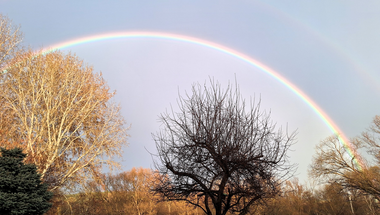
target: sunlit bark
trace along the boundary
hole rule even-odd
[[[6,69],[11,63],[11,61],[16,61],[18,56],[20,57],[22,49],[21,44],[22,38],[22,34],[19,27],[12,24],[9,18],[5,16],[0,14],[0,85],[4,84],[4,78],[3,74],[6,73]],[[18,143],[14,145],[9,141],[10,134],[14,133],[9,125],[13,123],[13,112],[10,110],[5,108],[5,100],[0,96],[0,146],[9,146],[9,148],[13,148],[18,145]],[[17,137],[13,136],[11,137],[14,139]]]
[[[12,24],[10,20],[10,19],[5,16],[0,14],[0,73],[1,73],[5,72],[3,71],[10,62],[18,53],[22,48],[21,49],[22,34],[19,27]]]
[[[124,119],[120,114],[120,107],[110,101],[114,94],[109,88],[100,74],[94,74],[92,68],[84,65],[77,57],[56,52],[36,56],[33,52],[29,52],[15,64],[7,68],[7,72],[1,76],[4,83],[0,86],[6,111],[13,113],[12,135],[16,137],[28,154],[29,161],[36,164],[43,180],[50,184],[50,189],[54,190],[68,182],[78,182],[98,171],[105,165],[112,167],[117,164],[110,158],[121,153],[121,148],[126,142],[127,137]]]

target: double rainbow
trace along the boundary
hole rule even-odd
[[[42,50],[39,54],[45,54],[57,49],[62,49],[82,44],[113,39],[136,38],[148,38],[172,40],[190,43],[210,48],[224,53],[237,58],[250,64],[276,79],[294,93],[306,103],[319,117],[327,126],[331,131],[339,137],[340,141],[351,157],[355,158],[355,162],[358,168],[361,169],[365,166],[361,161],[355,149],[350,143],[348,139],[341,130],[327,114],[310,98],[301,90],[274,70],[260,62],[244,54],[219,44],[204,40],[187,36],[156,32],[120,32],[116,33],[112,33],[89,36],[75,39],[56,44],[48,48]]]

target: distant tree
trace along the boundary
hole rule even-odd
[[[163,113],[160,118],[164,126],[157,134],[153,135],[158,152],[158,161],[156,161],[156,167],[162,176],[154,188],[155,192],[160,194],[170,201],[184,201],[202,209],[208,215],[214,214],[218,215],[230,213],[247,214],[252,206],[262,200],[273,197],[279,190],[279,185],[283,180],[291,175],[294,166],[289,164],[287,157],[287,153],[294,140],[295,134],[285,134],[281,129],[276,130],[268,114],[259,111],[259,105],[252,104],[246,104],[237,87],[229,86],[226,90],[222,90],[220,85],[210,80],[212,87],[195,84],[192,88],[192,94],[184,98],[180,97],[178,102],[180,111],[176,113]]]
[[[337,136],[332,136],[322,141],[316,148],[316,155],[314,156],[312,164],[310,168],[310,175],[315,178],[319,178],[329,183],[337,183],[346,188],[359,190],[375,198],[380,202],[380,145],[379,141],[380,133],[380,116],[376,116],[370,129],[368,132],[364,132],[361,136],[352,140],[350,144],[352,153],[345,148]],[[375,162],[368,162],[364,157],[359,155],[359,149],[366,149],[368,150],[369,154],[373,156]]]
[[[368,195],[356,190],[347,189],[336,183],[328,183],[322,186],[317,189],[304,186],[299,184],[298,181],[293,179],[293,180],[285,182],[281,188],[281,194],[274,199],[268,201],[252,214],[259,215],[329,215],[333,214],[338,215],[346,215],[350,214],[359,215],[370,215],[380,214],[376,210],[377,204],[375,199]]]
[[[299,184],[298,179],[294,179],[285,182],[281,187],[280,195],[275,198],[268,201],[263,205],[255,215],[263,214],[268,215],[299,215],[320,214],[320,209],[318,204],[318,200],[312,192],[303,185]]]
[[[40,177],[34,164],[24,164],[23,161],[26,156],[21,149],[17,148],[8,150],[1,147],[0,168],[0,214],[5,215],[24,215],[31,214],[36,215],[43,214],[51,208],[51,203],[47,202],[52,198],[53,193],[47,191],[48,185],[41,182]]]
[[[153,214],[155,209],[154,206],[156,198],[153,195],[150,190],[152,186],[154,173],[149,169],[137,168],[133,168],[129,171],[120,173],[114,176],[109,176],[107,182],[107,187],[111,189],[115,195],[115,199],[118,192],[121,193],[123,192],[128,194],[128,198],[124,198],[124,205],[125,211],[129,211],[129,214],[134,214],[138,215],[147,214]],[[127,199],[129,204],[125,204]]]
[[[158,202],[158,196],[155,196],[151,191],[155,173],[149,169],[139,168],[133,168],[129,171],[123,172],[114,175],[110,173],[99,176],[102,180],[92,180],[87,182],[77,194],[68,196],[67,197],[57,210],[62,215],[70,214],[93,215],[97,214],[106,215],[124,214],[133,215],[165,215],[169,214],[174,215],[178,215],[182,214],[191,215],[199,214],[194,208],[194,206],[186,204],[185,202]],[[58,212],[52,213],[51,209],[48,214],[58,214]]]

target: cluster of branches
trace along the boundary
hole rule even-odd
[[[8,17],[4,16],[5,15],[0,14],[0,73],[5,72],[2,70],[6,69],[6,66],[10,64],[11,60],[15,58],[22,50],[21,44],[22,40],[22,34],[19,27],[17,26],[12,25]]]
[[[229,86],[226,90],[222,90],[220,85],[211,81],[211,87],[203,86],[198,84],[193,86],[191,95],[179,99],[179,112],[162,114],[160,118],[163,124],[162,130],[153,136],[157,147],[159,161],[156,162],[156,167],[163,177],[159,181],[154,188],[155,192],[161,194],[169,201],[184,201],[200,208],[207,214],[227,214],[227,212],[246,214],[251,206],[260,201],[272,197],[278,193],[278,188],[281,181],[290,176],[294,167],[288,163],[286,154],[294,139],[294,134],[284,134],[281,129],[277,130],[271,122],[268,114],[260,112],[259,105],[251,104],[247,111],[247,105],[237,89]]]
[[[49,190],[56,190],[65,185],[72,185],[99,174],[104,164],[111,168],[118,164],[112,161],[113,156],[121,155],[121,147],[126,144],[127,135],[124,120],[120,113],[120,107],[111,101],[115,93],[111,91],[100,73],[96,74],[91,67],[87,66],[74,55],[56,51],[45,54],[41,54],[20,48],[21,35],[18,28],[12,26],[6,17],[0,16],[0,72],[0,146],[8,148],[21,147],[27,155],[26,162],[36,164],[42,180],[49,185]]]
[[[334,183],[338,183],[346,188],[360,191],[375,198],[380,202],[380,144],[379,140],[380,134],[380,116],[376,116],[367,132],[363,132],[361,136],[351,140],[351,150],[356,151],[354,156],[344,147],[337,136],[330,137],[320,143],[316,149],[317,153],[313,160],[310,171],[310,175],[313,177],[326,179],[325,182]],[[366,148],[367,153],[366,157],[372,157],[372,160],[366,160],[364,156],[360,156],[358,152],[364,152]]]

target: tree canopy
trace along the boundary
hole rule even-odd
[[[96,74],[91,67],[85,65],[74,55],[56,51],[42,55],[38,55],[34,52],[27,52],[0,77],[3,82],[0,86],[1,93],[0,98],[5,106],[2,107],[8,116],[12,116],[12,123],[2,126],[8,131],[3,137],[3,145],[7,147],[15,142],[28,153],[27,162],[31,162],[36,164],[44,182],[48,182],[50,191],[56,189],[67,183],[78,182],[92,175],[96,176],[104,164],[111,168],[117,164],[111,160],[113,156],[120,155],[122,146],[126,144],[127,135],[124,118],[120,114],[120,107],[111,101],[115,93],[111,91],[100,73]]]

